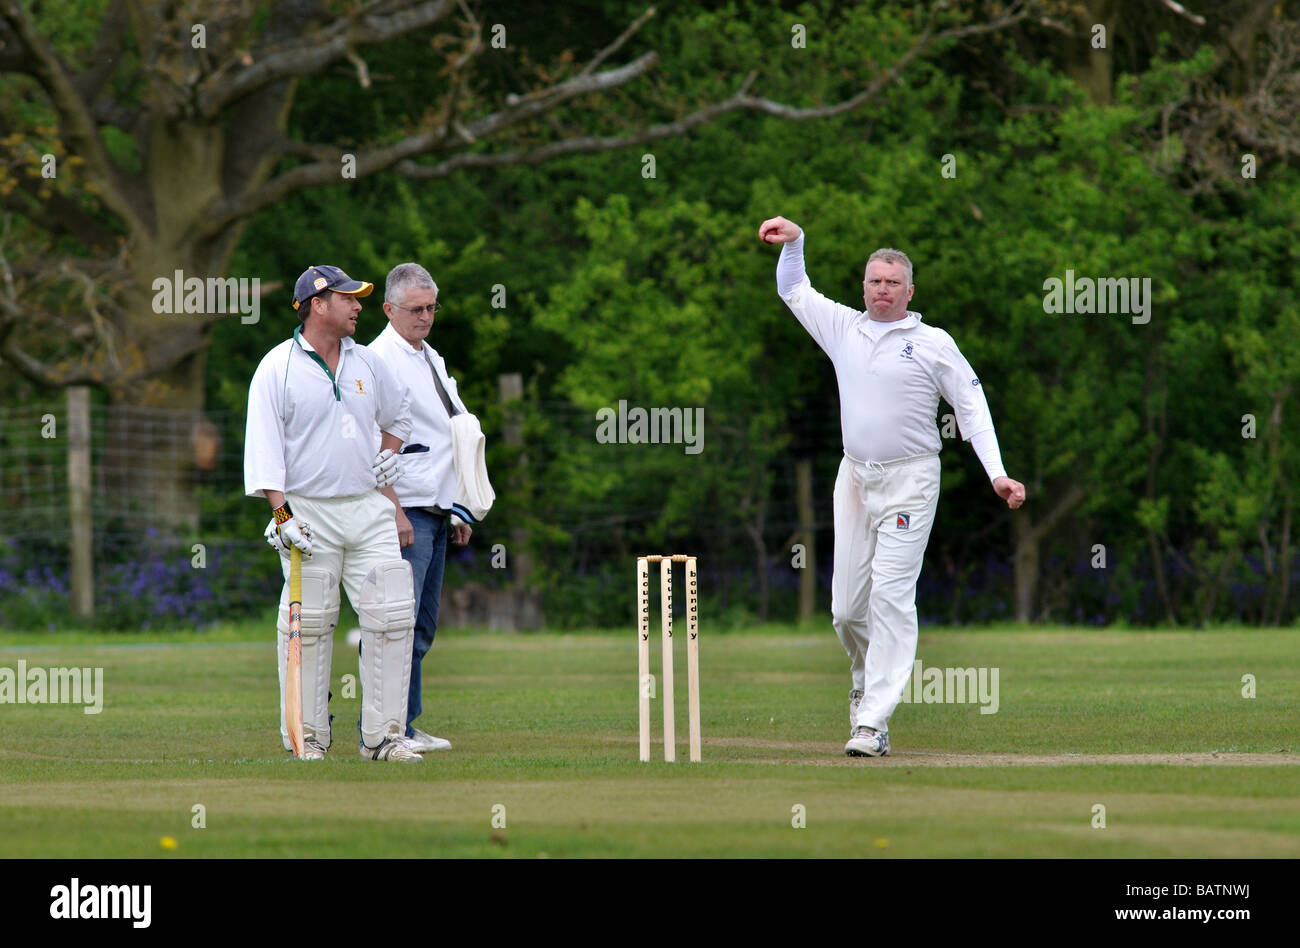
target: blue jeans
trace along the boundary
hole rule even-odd
[[[450,518],[433,514],[417,508],[403,508],[414,529],[415,543],[401,549],[401,556],[411,565],[415,595],[415,623],[406,733],[409,738],[415,734],[411,723],[422,713],[421,662],[432,646],[436,633],[444,573]]]

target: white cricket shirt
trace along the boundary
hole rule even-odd
[[[923,324],[920,313],[911,312],[893,324],[871,323],[867,313],[833,302],[814,289],[802,266],[803,236],[785,245],[778,268],[778,289],[786,305],[834,363],[840,393],[842,434],[845,453],[858,460],[882,462],[941,451],[941,440],[936,419],[940,395],[954,408],[962,437],[966,440],[994,428],[981,382],[949,334],[942,329]],[[980,457],[991,479],[1004,473],[999,458],[992,470],[988,459]]]
[[[443,358],[425,341],[418,350],[400,336],[390,323],[368,348],[383,361],[409,393],[412,429],[405,451],[423,446],[430,450],[404,453],[401,458],[402,475],[393,486],[402,507],[423,507],[436,506],[450,510],[456,499],[457,478],[454,467],[450,418],[436,389],[429,367],[431,361],[455,409],[468,411],[459,396],[455,380],[448,375]],[[378,440],[379,434],[375,430],[373,437]]]
[[[245,485],[248,496],[264,496],[268,489],[319,499],[353,496],[377,489],[372,465],[376,452],[372,434],[374,426],[407,442],[411,430],[410,409],[405,388],[378,357],[351,338],[343,338],[336,373],[331,373],[321,358],[297,328],[292,338],[276,346],[261,360],[250,385],[245,446]]]

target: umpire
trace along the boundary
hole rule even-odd
[[[401,481],[394,489],[400,502],[398,524],[402,555],[412,568],[416,602],[414,645],[411,662],[406,733],[410,746],[421,752],[451,749],[451,742],[416,728],[413,722],[423,714],[421,661],[432,647],[436,634],[448,538],[456,545],[467,545],[473,530],[465,520],[473,515],[456,504],[457,475],[453,462],[452,416],[468,411],[459,396],[456,381],[448,375],[443,358],[425,341],[433,327],[438,306],[438,287],[428,272],[417,263],[402,263],[392,269],[386,278],[384,311],[390,323],[369,347],[409,391],[413,428],[402,454]]]

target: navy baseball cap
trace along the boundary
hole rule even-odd
[[[370,295],[374,288],[372,283],[354,280],[338,267],[324,265],[309,267],[296,281],[292,306],[296,310],[312,297],[326,290],[362,297]]]

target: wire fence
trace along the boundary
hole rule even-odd
[[[279,569],[261,537],[270,513],[264,500],[244,496],[244,413],[93,404],[85,409],[86,500],[77,506],[75,419],[69,402],[0,410],[0,491],[6,512],[0,539],[0,624],[56,624],[79,583],[91,585],[97,618],[113,627],[149,627],[174,621],[202,623],[264,609]],[[673,445],[648,445],[642,454],[599,443],[594,413],[563,401],[490,405],[480,414],[489,446],[489,469],[499,498],[489,519],[476,531],[475,549],[450,552],[448,580],[531,593],[563,604],[553,612],[569,622],[618,621],[627,593],[622,560],[665,544],[703,552],[702,579],[712,574],[724,601],[738,602],[742,587],[761,587],[783,594],[782,570],[774,583],[753,579],[755,539],[772,557],[801,527],[792,502],[796,488],[793,467],[779,460],[761,473],[765,512],[754,518],[759,533],[748,536],[737,525],[725,493],[733,484],[704,485],[702,462]],[[78,544],[89,544],[92,577],[80,577],[73,565]],[[727,458],[744,452],[714,432],[709,446]],[[506,569],[492,570],[486,552],[509,550]],[[485,603],[477,612],[501,613],[501,604]],[[824,434],[838,440],[838,427],[831,423]]]

